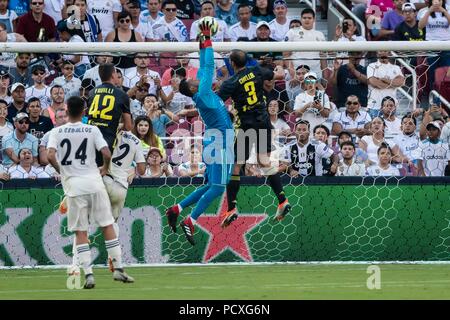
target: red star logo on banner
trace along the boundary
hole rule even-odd
[[[209,262],[227,249],[229,249],[245,261],[253,261],[245,235],[259,224],[266,219],[267,215],[265,214],[239,214],[238,219],[233,222],[229,227],[222,229],[221,224],[223,219],[223,215],[227,210],[227,199],[226,194],[224,194],[220,207],[216,215],[202,215],[197,220],[197,225],[210,235],[203,261],[205,263]]]

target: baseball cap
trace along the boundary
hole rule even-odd
[[[13,120],[16,122],[20,121],[26,118],[29,119],[29,118],[28,114],[24,112],[21,112],[17,114],[16,117],[15,116]]]
[[[287,3],[283,0],[276,0],[274,3],[273,8],[276,8],[278,6],[283,6],[287,8]]]
[[[435,121],[428,123],[426,127],[427,130],[429,130],[429,128],[433,127],[439,129],[437,130],[441,131],[441,128],[439,122]]]
[[[265,21],[259,21],[256,27],[256,29],[258,29],[263,26],[265,26],[270,30],[269,24]]]
[[[318,78],[316,73],[314,72],[310,72],[306,73],[304,77],[305,79],[309,77],[311,77],[317,80]]]
[[[10,77],[10,74],[9,74],[7,69],[3,68],[0,68],[0,77],[6,77],[4,76]]]
[[[19,87],[23,87],[25,90],[25,86],[21,83],[14,83],[11,87],[11,92],[13,92]]]
[[[156,147],[151,147],[148,152],[149,155],[152,151],[156,151],[161,155],[159,156],[163,157],[162,153],[160,149]]]
[[[402,6],[402,11],[407,11],[412,10],[416,11],[416,8],[414,4],[412,3],[404,3]]]
[[[45,72],[46,71],[44,66],[40,64],[37,64],[33,66],[31,70],[32,73],[36,73],[34,72],[39,71]]]

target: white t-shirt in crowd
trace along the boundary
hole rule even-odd
[[[435,12],[435,17],[433,18],[430,14],[425,28],[426,32],[426,39],[424,40],[431,41],[450,41],[450,25],[446,17],[440,12]],[[420,10],[417,16],[418,22],[425,14],[429,8],[425,7]]]
[[[426,176],[444,176],[445,168],[450,160],[450,153],[448,144],[439,139],[436,143],[432,143],[429,139],[425,139],[419,143],[418,148],[414,151],[415,159],[423,160],[422,162]]]
[[[230,39],[230,37],[228,33],[228,27],[226,23],[223,20],[215,18],[218,24],[218,30],[216,34],[212,37],[212,41],[215,42],[222,42],[226,39]],[[196,38],[199,32],[198,26],[199,20],[197,20],[192,23],[190,31],[190,40],[196,40]]]
[[[48,15],[53,18],[54,22],[55,20],[55,26],[61,19],[62,21],[62,11],[64,7],[65,1],[66,0],[44,0],[44,7],[43,11]]]
[[[122,10],[122,6],[119,0],[87,0],[88,13],[96,16],[100,24],[102,31],[102,35],[104,40],[110,31],[114,30],[114,12],[120,13]]]
[[[287,20],[285,24],[279,24],[274,18],[273,20],[269,22],[269,26],[271,33],[270,32],[270,37],[277,41],[284,41],[286,35],[289,30],[290,19],[287,18]]]
[[[236,41],[241,37],[246,37],[250,40],[256,37],[256,25],[255,23],[250,21],[249,24],[249,28],[244,30],[239,22],[233,25],[229,28],[229,34],[231,41]]]
[[[392,80],[401,74],[403,76],[402,72],[399,66],[389,63],[382,63],[376,60],[376,62],[369,64],[367,68],[367,79],[370,79],[371,77],[382,78],[388,78]],[[367,106],[372,109],[379,110],[381,107],[381,102],[383,98],[387,96],[396,97],[396,88],[392,88],[380,89],[374,87],[369,84],[368,87],[368,102]]]
[[[373,165],[367,168],[367,175],[370,176],[400,176],[400,172],[399,171],[395,166],[391,165],[386,169],[381,168],[378,164],[377,165]]]
[[[302,115],[301,119],[306,120],[310,123],[310,130],[312,134],[314,127],[320,124],[326,124],[327,118],[323,117],[320,113],[317,108],[310,108]],[[297,110],[303,108],[305,104],[309,103],[314,101],[314,96],[309,95],[307,92],[301,92],[295,99],[294,110]],[[331,109],[329,98],[327,94],[319,90],[320,101],[323,107],[327,109]]]

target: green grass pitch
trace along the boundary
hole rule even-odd
[[[381,289],[368,290],[366,283],[369,276],[367,269],[368,265],[297,264],[293,265],[227,265],[163,267],[138,267],[128,268],[127,272],[137,280],[133,285],[113,282],[111,273],[105,268],[95,268],[96,288],[89,290],[71,290],[66,287],[66,275],[64,269],[38,269],[0,270],[0,299],[159,299],[283,299],[450,299],[450,265],[424,265],[414,264],[404,265],[380,264],[381,274]]]

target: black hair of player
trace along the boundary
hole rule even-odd
[[[237,49],[233,49],[231,52],[230,57],[230,61],[234,63],[234,65],[238,68],[244,68],[247,62],[247,56],[245,52],[241,50]]]
[[[116,68],[115,68],[114,64],[110,63],[105,63],[107,64],[103,64],[99,65],[99,69],[98,70],[101,81],[104,82],[110,81],[114,72],[116,72]]]
[[[179,91],[181,94],[192,98],[194,95],[194,94],[190,89],[190,87],[187,80],[185,79],[181,80],[181,81],[179,85]]]
[[[68,116],[71,118],[77,118],[81,117],[84,111],[84,107],[85,105],[84,100],[77,96],[71,96],[67,101],[67,106]]]

